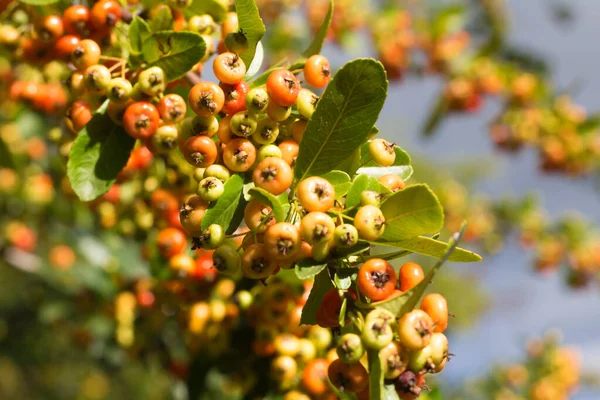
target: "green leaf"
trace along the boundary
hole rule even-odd
[[[346,319],[347,301],[347,297],[344,297],[343,299],[338,318],[339,325],[343,328],[346,324]]]
[[[464,27],[467,15],[467,10],[463,4],[453,4],[444,6],[444,9],[436,15],[433,24],[433,38],[436,39],[440,37],[456,31]]]
[[[357,172],[358,174],[362,174],[376,178],[378,178],[384,175],[392,174],[397,175],[401,177],[403,181],[407,180],[412,176],[413,170],[412,166],[408,165],[409,166],[402,166],[380,167],[370,167],[360,168]]]
[[[328,11],[320,27],[308,48],[302,53],[302,56],[308,59],[310,56],[320,53],[323,45],[328,34],[332,19],[333,15],[334,8],[334,4],[333,0],[330,0],[330,3]]]
[[[316,316],[317,310],[326,292],[334,287],[331,281],[327,267],[320,272],[320,273],[316,275],[315,280],[307,301],[302,310],[300,324],[315,325],[316,323]]]
[[[15,169],[15,164],[11,153],[1,137],[0,138],[0,166]]]
[[[296,275],[299,279],[304,280],[311,278],[315,276],[325,269],[328,263],[324,263],[316,261],[311,258],[305,258],[296,263],[295,270]]]
[[[213,202],[207,210],[202,220],[201,226],[203,230],[207,228],[212,224],[220,224],[229,233],[236,230],[240,222],[235,220],[236,211],[243,197],[243,178],[236,174],[226,181],[224,187],[224,191],[217,201]]]
[[[115,125],[106,113],[108,102],[107,100],[96,112],[88,124],[78,134],[71,148],[67,165],[67,175],[74,191],[82,201],[91,201],[106,193],[115,181],[118,174],[126,164],[135,143],[134,139],[127,134],[122,127]]]
[[[152,66],[157,66],[162,68],[169,82],[181,77],[193,67],[205,54],[206,46],[204,39],[198,34],[190,32],[182,32],[165,31],[155,33],[143,42],[142,50],[145,61]]]
[[[248,192],[251,197],[256,200],[263,204],[268,206],[272,209],[274,218],[277,222],[281,222],[285,221],[285,212],[281,202],[279,198],[261,188],[253,187]]]
[[[389,242],[379,241],[371,243],[376,245],[404,249],[414,253],[420,254],[436,258],[442,258],[445,254],[447,244],[441,241],[429,237],[420,236],[399,241]],[[468,250],[460,248],[456,248],[454,252],[449,256],[449,261],[456,262],[478,262],[482,260],[481,256]]]
[[[302,145],[296,161],[295,176],[297,182],[311,175],[321,175],[333,170],[347,159],[351,157],[355,150],[365,141],[377,119],[385,101],[388,83],[382,64],[372,59],[357,59],[346,64],[339,70],[327,87],[321,97],[311,120],[308,124],[302,140]]]
[[[428,186],[423,184],[411,185],[391,195],[383,202],[380,208],[384,214],[386,227],[383,235],[378,239],[381,241],[396,241],[411,238],[425,234],[432,234],[441,230],[443,226],[444,215],[442,207],[438,199]]]
[[[255,54],[259,42],[262,38],[266,30],[265,26],[261,18],[255,0],[235,0],[235,7],[238,15],[239,27],[243,32],[247,39],[249,48],[240,55],[246,66],[250,66],[255,56]]]
[[[356,277],[358,269],[356,268],[342,268],[338,267],[335,274],[334,279],[335,287],[342,290],[346,290],[350,288],[352,282]]]
[[[368,350],[367,353],[368,360],[369,384],[369,398],[374,400],[377,399],[383,399],[383,390],[384,380],[383,367],[381,359],[379,355],[379,351],[375,350]]]
[[[41,6],[53,4],[59,1],[60,0],[18,0],[22,3],[31,5],[36,6]]]
[[[247,81],[251,80],[260,70],[262,66],[264,59],[264,50],[263,46],[262,41],[259,41],[256,48],[255,56],[250,65],[247,69],[247,71],[244,77],[244,80]]]
[[[422,131],[423,136],[431,136],[435,131],[439,125],[442,121],[448,110],[448,105],[444,96],[440,95],[432,107],[426,120],[423,126]]]
[[[331,251],[334,258],[340,258],[347,257],[351,255],[359,254],[364,252],[371,247],[370,243],[366,242],[360,242],[355,245],[351,247],[347,248],[335,248]]]
[[[446,251],[444,255],[434,266],[431,270],[419,284],[408,291],[398,295],[394,295],[390,298],[383,301],[368,304],[358,301],[354,304],[360,308],[367,309],[382,308],[387,310],[399,317],[414,309],[428,286],[431,282],[441,267],[449,258],[452,253],[456,248],[462,238],[467,224],[462,225],[460,232],[454,234],[447,245]]]
[[[335,170],[322,175],[322,179],[323,178],[330,182],[333,186],[336,194],[335,198],[338,199],[346,195],[352,184],[350,177],[346,172]]]
[[[351,392],[342,392],[331,383],[329,379],[326,379],[327,383],[336,396],[337,399],[344,400],[357,400],[357,398],[355,394]]]
[[[580,134],[584,134],[593,133],[597,132],[600,127],[600,114],[596,113],[588,116],[586,120],[578,126],[578,130]]]
[[[162,6],[156,14],[151,19],[149,25],[151,32],[156,32],[169,30],[173,30],[173,18],[170,7]]]
[[[353,182],[347,194],[346,201],[346,207],[350,208],[360,204],[360,194],[365,190],[371,190],[384,195],[390,195],[392,192],[387,188],[379,183],[376,178],[368,176],[363,174],[364,175],[358,175]]]
[[[146,21],[139,17],[140,16],[135,16],[129,26],[129,38],[131,49],[135,54],[141,54],[142,50],[142,46],[145,40],[151,36],[151,31],[149,26]]]
[[[212,0],[193,0],[192,4],[188,8],[184,10],[184,14],[189,15],[187,16],[208,14],[211,15],[216,22],[220,22],[224,20],[226,16],[228,9],[228,1]]]
[[[400,400],[394,384],[384,384],[383,391],[383,395],[382,399],[385,400]]]

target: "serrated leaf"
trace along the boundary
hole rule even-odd
[[[244,80],[247,81],[251,80],[260,70],[262,66],[264,59],[264,48],[262,42],[263,41],[259,41],[256,48],[255,56],[250,65],[247,69],[247,71],[244,77]]]
[[[316,261],[311,258],[305,258],[296,263],[295,270],[296,275],[299,279],[304,280],[314,277],[322,271],[327,267],[327,263],[324,263]]]
[[[420,235],[436,233],[442,229],[443,225],[444,216],[442,207],[438,199],[428,186],[423,184],[411,185],[391,195],[382,203],[380,208],[385,217],[385,230],[379,241],[395,241],[412,238]]]
[[[156,32],[169,30],[173,30],[173,18],[170,7],[165,6],[161,6],[158,11],[150,20],[149,25],[151,32]]]
[[[441,267],[449,258],[452,253],[456,248],[462,238],[467,224],[462,225],[460,232],[454,234],[448,243],[446,251],[444,255],[434,266],[431,270],[419,284],[408,291],[398,295],[392,295],[391,298],[378,302],[368,304],[358,301],[354,304],[360,308],[367,309],[382,308],[387,310],[399,317],[414,309],[428,286],[431,282]]]
[[[391,194],[392,192],[387,188],[378,182],[376,178],[365,175],[358,175],[354,180],[347,194],[346,201],[346,208],[350,208],[360,204],[360,197],[361,193],[365,190],[371,190],[386,196]]]
[[[238,15],[239,27],[243,32],[246,37],[248,44],[247,50],[240,54],[240,57],[244,62],[246,66],[250,66],[255,56],[256,50],[259,42],[263,37],[266,30],[265,26],[261,18],[256,4],[254,0],[235,0],[236,11]]]
[[[379,351],[375,350],[368,350],[367,353],[368,360],[369,384],[369,399],[383,399],[383,390],[384,378],[382,361],[379,355]]]
[[[338,199],[346,195],[352,184],[351,181],[350,176],[346,173],[342,171],[332,171],[322,175],[322,179],[323,178],[330,182],[333,186],[336,194],[335,198]]]
[[[224,20],[228,10],[228,1],[210,0],[193,0],[192,4],[184,10],[184,14],[191,16],[194,15],[198,15],[207,14],[211,15],[216,22],[220,22]]]
[[[410,251],[410,252],[432,257],[439,259],[444,256],[447,246],[447,244],[441,241],[429,237],[421,236],[416,237],[404,240],[392,242],[388,242],[382,241],[372,242],[373,244],[381,246],[398,248]],[[449,256],[449,261],[456,262],[478,262],[482,260],[481,256],[471,251],[461,248],[456,248],[454,252]]]
[[[167,78],[167,81],[172,81],[181,77],[187,72],[204,56],[206,49],[206,45],[202,36],[191,32],[184,32],[165,31],[155,33],[143,42],[142,50],[145,61],[151,66],[157,66],[162,68]]]
[[[272,194],[261,188],[256,187],[252,187],[247,193],[254,199],[260,202],[260,203],[268,206],[272,209],[274,218],[277,222],[281,222],[285,221],[286,215],[280,199]]]
[[[339,165],[352,156],[355,150],[365,141],[377,119],[385,101],[388,83],[382,64],[372,59],[357,59],[346,64],[338,71],[323,93],[303,136],[302,143],[296,162],[295,171],[295,177],[297,181],[313,175],[321,175],[333,170]]]
[[[316,275],[314,283],[306,303],[302,310],[300,324],[315,325],[316,323],[316,315],[318,307],[327,291],[333,288],[333,285],[330,278],[327,267],[320,272],[320,273]]]
[[[142,50],[142,46],[145,40],[151,36],[151,31],[149,26],[146,21],[139,17],[140,16],[135,16],[132,21],[129,25],[129,33],[128,31],[130,46],[132,51],[136,54],[141,54]]]
[[[201,224],[202,229],[206,229],[212,224],[219,224],[229,233],[236,230],[240,221],[234,221],[234,216],[239,205],[243,197],[243,178],[236,174],[225,182],[223,194],[219,197],[217,201],[213,202],[206,211]]]
[[[78,134],[71,148],[67,165],[67,175],[74,191],[82,201],[91,201],[106,193],[115,181],[118,173],[123,169],[129,159],[130,153],[136,141],[126,133],[123,128],[115,124],[106,113],[108,102],[107,100],[94,114],[91,120]]]

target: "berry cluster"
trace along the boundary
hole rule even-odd
[[[371,399],[386,386],[404,398],[416,398],[424,386],[425,374],[440,372],[448,361],[448,342],[443,333],[449,317],[445,298],[438,294],[429,294],[415,310],[427,286],[445,260],[478,261],[480,256],[456,247],[459,233],[449,244],[430,237],[442,228],[443,210],[435,194],[424,184],[406,186],[411,174],[410,157],[398,146],[376,136],[375,123],[388,87],[383,65],[367,58],[348,63],[334,76],[328,59],[319,53],[321,34],[301,59],[257,72],[255,48],[261,43],[242,27],[263,23],[251,11],[238,14],[224,5],[221,13],[196,15],[191,2],[163,5],[146,9],[102,0],[91,7],[71,6],[51,21],[62,29],[45,30],[27,22],[22,26],[34,28],[24,40],[61,46],[61,52],[16,52],[10,63],[29,62],[24,72],[12,67],[7,89],[25,107],[41,108],[21,89],[30,87],[27,76],[34,73],[36,63],[53,61],[70,94],[41,110],[54,115],[67,104],[66,114],[60,125],[53,119],[47,120],[49,145],[44,141],[19,138],[7,144],[16,164],[2,169],[2,205],[16,216],[25,214],[11,206],[20,188],[20,159],[36,163],[31,172],[35,197],[45,210],[35,214],[40,220],[63,195],[75,204],[75,196],[90,201],[85,207],[96,217],[87,222],[89,230],[117,232],[143,245],[142,254],[146,275],[121,273],[124,266],[107,257],[97,279],[108,278],[112,289],[96,306],[114,317],[114,340],[133,353],[142,352],[156,331],[165,331],[176,324],[191,355],[204,349],[212,358],[237,347],[241,330],[252,347],[239,352],[269,359],[271,385],[249,384],[247,390],[267,390],[288,396],[334,397],[350,391]],[[38,268],[52,280],[57,275],[76,276],[87,258],[84,246],[76,249],[55,241],[38,249],[34,217],[28,225],[15,218],[6,235],[22,264],[23,253],[41,253],[52,269]],[[397,273],[389,262],[415,251],[440,260],[426,276],[418,264],[406,263]],[[380,244],[400,248],[392,253],[372,256],[372,248]],[[35,9],[17,7],[9,12],[25,11],[32,21],[39,20]],[[63,211],[75,221],[80,217],[78,208]],[[216,82],[208,80],[207,63],[211,63]],[[378,378],[379,386],[367,384],[370,375]],[[33,83],[50,81],[37,74]],[[18,146],[27,143],[26,157]],[[331,354],[335,342],[339,359]],[[376,364],[385,359],[383,371]]]

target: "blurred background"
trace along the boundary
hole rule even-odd
[[[487,96],[468,112],[445,112],[428,135],[422,132],[453,74],[427,74],[405,70],[400,80],[391,81],[388,99],[377,124],[383,136],[404,148],[413,157],[414,181],[430,182],[446,207],[448,234],[464,216],[470,223],[470,235],[463,247],[482,252],[483,263],[449,265],[431,289],[446,294],[454,317],[449,336],[453,360],[432,386],[432,398],[511,399],[518,397],[497,397],[506,380],[505,367],[524,364],[531,374],[538,370],[534,338],[546,337],[546,346],[570,346],[579,353],[581,373],[577,390],[568,397],[583,400],[600,398],[600,308],[597,273],[581,267],[584,258],[597,248],[597,226],[600,221],[600,196],[595,162],[585,173],[550,173],[543,167],[539,148],[527,145],[515,152],[502,151],[490,134],[492,124],[507,109],[504,98]],[[7,244],[16,235],[26,244],[29,235],[10,218],[30,208],[14,200],[0,201],[4,234],[0,264],[0,398],[13,399],[186,399],[194,374],[182,380],[189,361],[177,336],[182,333],[169,324],[162,326],[161,338],[145,337],[141,340],[150,350],[136,353],[123,350],[114,340],[115,323],[107,310],[96,307],[96,299],[114,297],[118,286],[111,269],[120,271],[119,277],[145,276],[152,267],[141,258],[141,245],[97,228],[85,207],[71,208],[60,192],[49,214],[64,216],[69,223],[53,224],[43,212],[40,220],[24,218],[28,225],[40,229],[35,233],[46,254],[55,243],[68,243],[76,250],[77,260],[65,275],[59,267],[48,268],[48,257],[24,258]],[[553,102],[561,93],[569,96],[571,102],[587,110],[586,122],[594,123],[593,116],[600,108],[599,54],[593,41],[600,36],[600,3],[595,0],[486,1],[506,13],[504,46],[520,50],[521,61],[541,62],[536,69],[554,93],[542,102]],[[357,57],[381,57],[366,30],[362,28],[326,45],[323,51],[336,68]],[[302,5],[287,11],[288,19],[278,21],[295,39],[283,46],[275,28],[265,41],[266,48],[276,50],[307,39],[308,31]],[[36,113],[22,112],[16,123],[23,137],[48,129],[53,123]],[[240,398],[222,393],[223,378],[218,375],[206,377],[208,388],[200,398]],[[479,2],[463,2],[464,20],[491,22],[477,15]],[[48,193],[38,181],[29,198],[42,198]],[[360,10],[368,1],[348,3]],[[544,257],[556,250],[559,254],[551,260]],[[277,2],[264,1],[263,10]],[[447,2],[431,1],[441,9]],[[406,1],[410,7],[422,1]],[[476,391],[477,384],[489,388]],[[466,25],[475,32],[480,28]]]

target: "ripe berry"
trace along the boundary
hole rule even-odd
[[[90,18],[90,22],[93,28],[97,30],[102,31],[108,28],[112,28],[121,18],[122,10],[120,5],[118,2],[111,0],[103,0],[96,3],[91,9]]]
[[[123,125],[127,133],[134,138],[143,140],[148,139],[152,136],[158,127],[160,117],[158,111],[155,106],[147,102],[136,102],[128,106],[123,117]]]
[[[411,289],[420,283],[424,278],[424,274],[422,268],[417,264],[413,262],[408,262],[401,266],[399,272],[398,279],[400,283],[400,290],[403,292],[407,291]]]
[[[267,254],[272,260],[283,261],[292,259],[298,252],[300,250],[301,240],[300,234],[297,227],[292,224],[284,222],[280,222],[269,227],[265,233],[264,242]]]
[[[191,88],[188,95],[188,102],[193,111],[198,115],[202,116],[206,116],[218,114],[222,109],[225,99],[224,91],[216,84],[212,82],[200,82]]]
[[[270,157],[261,161],[256,167],[252,175],[255,186],[259,187],[266,190],[272,194],[278,195],[286,191],[290,187],[293,180],[293,172],[289,165],[281,158]]]
[[[446,299],[440,294],[432,293],[425,296],[421,304],[420,308],[428,314],[431,318],[434,324],[434,332],[441,333],[446,329],[448,322],[448,307]]]
[[[332,218],[328,215],[322,212],[316,212],[311,212],[302,218],[300,227],[302,238],[310,244],[329,242],[334,238],[335,224]]]
[[[223,160],[227,168],[235,172],[243,172],[248,170],[254,163],[256,159],[256,148],[249,140],[241,138],[235,139],[228,142],[223,152]]]
[[[214,141],[210,137],[204,136],[193,136],[186,141],[181,148],[184,158],[192,165],[197,168],[205,168],[213,164],[216,160],[218,153],[217,147]]]
[[[88,35],[90,30],[88,24],[90,16],[90,13],[88,8],[82,5],[72,5],[65,9],[63,13],[63,23],[65,31],[70,34],[79,36],[84,37]]]
[[[242,59],[235,53],[226,52],[218,55],[213,62],[213,69],[217,79],[224,83],[233,85],[242,81],[246,72],[246,67]]]
[[[161,98],[158,104],[158,110],[161,118],[165,124],[169,124],[176,123],[180,122],[185,116],[187,108],[186,102],[180,95],[176,94],[167,94]]]
[[[78,70],[83,71],[89,67],[98,64],[100,58],[101,52],[100,48],[96,42],[88,39],[85,39],[80,41],[73,51],[71,55],[71,61]]]
[[[433,330],[433,323],[429,315],[422,310],[416,309],[402,316],[402,317],[398,323],[398,333],[401,344],[406,348],[410,350],[419,350],[428,345],[431,339],[431,335]]]
[[[245,101],[249,90],[249,86],[247,82],[242,81],[238,83],[233,85],[222,83],[219,86],[223,89],[225,97],[225,102],[221,111],[228,115],[232,115],[237,113],[246,109],[246,105]]]
[[[293,73],[285,69],[279,69],[272,71],[267,80],[266,87],[272,102],[280,106],[287,107],[292,106],[297,100],[300,89],[300,83]]]
[[[357,284],[358,288],[363,295],[373,301],[380,301],[386,299],[394,292],[397,280],[395,272],[391,264],[384,260],[375,258],[369,260],[362,265],[358,273],[357,280]]]
[[[324,212],[329,210],[333,206],[335,199],[335,190],[330,182],[323,178],[319,177],[310,177],[300,182],[298,186],[298,199],[303,208],[309,212],[318,211]]]
[[[360,238],[371,241],[375,240],[381,236],[385,229],[385,218],[382,211],[377,207],[369,205],[360,208],[354,218],[354,225],[358,231]]]
[[[304,77],[307,83],[311,86],[317,88],[321,88],[327,85],[327,84],[331,78],[331,71],[329,62],[324,56],[320,55],[313,55],[305,62],[304,71]]]
[[[387,167],[393,165],[395,160],[396,156],[394,148],[394,144],[380,138],[378,138],[370,141],[368,146],[371,159],[381,166]]]
[[[61,17],[54,15],[50,15],[45,17],[37,24],[35,28],[39,38],[43,41],[47,42],[52,41],[58,40],[63,35],[64,31],[64,26]]]

